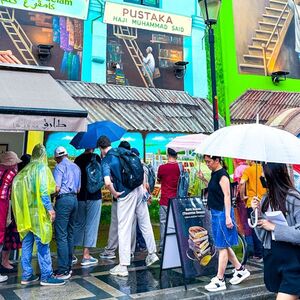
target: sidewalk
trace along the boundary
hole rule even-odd
[[[36,300],[40,299],[47,300],[57,299],[61,300],[82,299],[90,300],[103,299],[118,299],[122,300],[129,299],[154,300],[173,299],[275,299],[274,295],[266,291],[263,282],[262,264],[260,264],[250,261],[248,267],[251,273],[251,277],[238,286],[232,286],[228,283],[228,290],[217,293],[209,293],[204,290],[203,286],[209,282],[209,278],[205,277],[200,277],[188,283],[188,290],[185,291],[183,280],[179,269],[164,271],[162,275],[162,280],[160,281],[159,276],[160,266],[156,264],[147,269],[144,260],[146,253],[138,253],[135,257],[129,269],[129,277],[117,277],[109,275],[109,269],[113,267],[117,262],[117,260],[99,260],[99,264],[93,267],[84,268],[80,266],[80,255],[78,264],[74,266],[74,270],[72,278],[68,281],[66,285],[61,287],[42,287],[37,283],[33,285],[24,287],[20,285],[20,269],[15,273],[9,274],[9,279],[7,283],[0,284],[0,300],[4,299],[9,300]],[[99,251],[95,251],[94,256],[98,258]],[[37,268],[37,262],[34,258],[34,264]],[[54,265],[57,257],[53,257]]]

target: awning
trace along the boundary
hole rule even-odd
[[[52,77],[48,72],[50,68],[37,67],[33,68],[21,66],[0,64],[0,130],[26,130],[49,131],[85,131],[87,124],[87,111],[80,106]]]
[[[273,116],[286,109],[292,108],[296,108],[300,107],[300,92],[271,91],[267,90],[248,90],[237,99],[230,105],[231,120],[233,124],[254,123],[256,120],[257,115],[259,115],[259,121],[264,124]]]
[[[113,121],[124,128],[128,131],[153,132],[195,133],[209,133],[213,132],[213,122],[212,106],[207,99],[194,98],[184,91],[180,91],[152,88],[145,88],[130,86],[125,86],[106,84],[90,83],[79,81],[72,81],[58,80],[62,87],[85,109],[89,111],[88,120],[91,124],[96,121],[109,120]],[[220,117],[220,127],[224,127],[225,121]]]

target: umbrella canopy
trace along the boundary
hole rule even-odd
[[[201,144],[196,148],[195,152],[203,154],[233,158],[237,158],[267,162],[294,164],[300,164],[300,140],[289,132],[264,125],[258,124],[246,124],[242,125],[235,125],[223,128],[216,131],[212,134]]]
[[[179,136],[175,138],[165,146],[168,148],[171,148],[175,150],[176,152],[188,150],[195,150],[208,136],[209,135],[199,134],[191,134],[189,135]]]
[[[87,149],[96,148],[97,141],[100,136],[104,135],[108,137],[111,141],[111,142],[119,140],[124,134],[126,130],[118,125],[111,121],[99,121],[88,125],[87,132],[80,132],[76,134],[69,144],[73,145],[77,149]]]

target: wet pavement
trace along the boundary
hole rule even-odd
[[[155,300],[162,299],[275,299],[274,295],[267,292],[264,286],[263,281],[262,264],[250,260],[247,266],[251,273],[251,276],[241,284],[237,286],[232,286],[228,283],[228,290],[215,293],[211,293],[205,292],[203,286],[209,282],[209,277],[200,277],[187,282],[187,291],[185,290],[184,283],[180,269],[163,271],[160,278],[160,266],[158,263],[147,268],[144,261],[146,253],[137,253],[129,269],[129,277],[117,277],[109,274],[108,270],[119,262],[116,260],[107,260],[99,259],[99,263],[92,267],[81,267],[80,262],[80,255],[78,255],[79,261],[74,267],[73,275],[65,286],[55,287],[41,287],[38,282],[29,286],[22,286],[20,283],[20,268],[15,272],[10,273],[8,282],[0,284],[0,299],[13,300],[57,299],[61,300],[82,299],[90,300],[99,299],[118,299],[122,300],[129,299]],[[38,270],[36,258],[33,261],[34,267]],[[98,258],[99,250],[92,254]],[[55,267],[56,257],[53,255],[54,269]]]

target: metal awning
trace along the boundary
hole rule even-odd
[[[51,68],[37,67],[33,68],[21,66],[0,64],[0,130],[23,130],[52,131],[85,131],[87,123],[87,111],[80,106],[52,77],[48,72]]]
[[[260,123],[265,123],[273,116],[286,109],[292,108],[296,108],[300,107],[300,93],[298,92],[275,91],[265,90],[249,90],[244,93],[230,105],[231,120],[233,124],[254,123],[258,114]]]
[[[74,81],[58,80],[59,84],[85,109],[89,111],[88,120],[91,124],[96,121],[109,120],[113,121],[123,127],[128,131],[151,132],[195,133],[209,133],[213,132],[212,106],[206,99],[194,98],[184,91],[180,91],[152,88],[145,88],[130,86],[125,86],[106,84],[90,83],[79,81]],[[220,116],[220,127],[224,126],[224,121]]]

